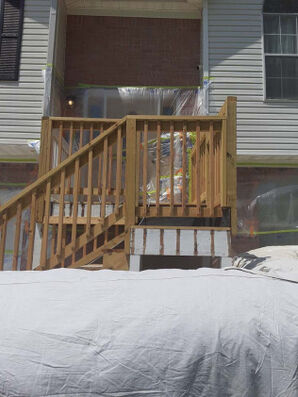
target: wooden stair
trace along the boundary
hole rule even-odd
[[[167,218],[183,219],[206,218],[223,218],[226,210],[231,214],[229,226],[232,234],[237,231],[236,202],[236,99],[229,96],[218,116],[127,116],[120,120],[49,118],[43,119],[39,179],[33,183],[0,208],[0,270],[46,270],[60,267],[71,268],[107,268],[128,269],[126,256],[135,255],[131,249],[131,232],[146,218],[159,219],[160,230],[167,225]],[[83,146],[84,134],[88,135],[89,143]],[[114,252],[115,265],[109,260]],[[179,182],[175,178],[179,170]],[[9,258],[5,252],[13,252]],[[158,238],[162,241],[163,231]]]

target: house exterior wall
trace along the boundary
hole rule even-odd
[[[238,96],[238,140],[237,149],[240,162],[257,162],[284,163],[293,162],[297,163],[298,145],[298,102],[283,102],[279,101],[269,102],[264,101],[265,96],[263,47],[262,34],[263,29],[262,16],[263,0],[208,0],[209,70],[209,76],[212,80],[209,98],[210,113],[216,113],[228,95]]]
[[[44,80],[43,71],[47,63],[49,23],[51,0],[25,0],[24,19],[22,42],[20,66],[20,74],[19,81],[13,82],[8,82],[0,81],[0,161],[6,158],[34,157],[27,147],[27,140],[40,138],[41,119],[43,110]]]
[[[167,19],[161,20],[157,18],[131,18],[91,16],[77,16],[69,15],[67,28],[66,64],[65,83],[66,87],[74,87],[81,83],[89,85],[126,86],[180,86],[199,85],[199,74],[196,66],[200,64],[200,19]]]

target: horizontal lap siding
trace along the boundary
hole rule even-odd
[[[26,144],[28,139],[40,139],[41,120],[43,108],[44,85],[43,70],[47,62],[49,22],[51,0],[25,0],[24,21],[21,53],[20,74],[19,81],[13,82],[0,81],[0,145],[5,144]]]
[[[210,95],[210,110],[213,114],[218,111],[227,95],[238,96],[238,155],[252,156],[290,156],[298,154],[298,103],[264,103],[263,68],[262,25],[262,0],[209,0],[209,62],[210,76],[212,80]]]

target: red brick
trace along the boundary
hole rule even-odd
[[[80,83],[93,85],[120,86],[178,86],[199,85],[199,73],[196,66],[200,64],[200,20],[138,18],[103,17],[95,16],[68,16],[67,29],[66,64],[65,83],[67,87],[76,86]]]

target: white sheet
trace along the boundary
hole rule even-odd
[[[268,276],[287,280],[291,281],[298,282],[298,245],[292,245],[290,246],[268,246],[246,252],[237,256],[233,260],[233,266],[239,268],[251,271],[257,274],[264,274]]]
[[[152,271],[137,273],[104,271],[96,272],[63,269],[46,272],[0,272],[0,396],[78,396],[122,397],[126,396],[211,397],[235,396],[240,397],[298,396],[298,284],[234,270],[162,271]]]

